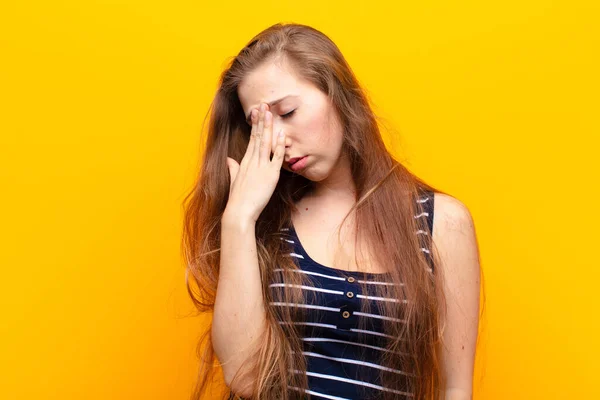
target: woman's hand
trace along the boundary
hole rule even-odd
[[[270,157],[272,150],[273,121],[272,114],[268,109],[268,104],[262,103],[259,110],[252,110],[251,116],[252,122],[251,136],[246,152],[239,165],[233,158],[227,157],[227,164],[230,175],[230,186],[229,197],[225,212],[238,218],[250,218],[252,222],[256,222],[259,216],[270,199],[278,182],[285,152],[285,139],[282,129],[279,133],[271,161]]]

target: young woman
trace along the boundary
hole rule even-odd
[[[472,380],[479,319],[480,270],[476,235],[469,211],[460,201],[431,187],[401,165],[386,149],[369,102],[339,49],[326,35],[305,25],[276,24],[257,35],[236,56],[221,77],[211,112],[202,168],[193,191],[186,198],[183,250],[186,258],[188,290],[199,311],[213,312],[211,327],[200,340],[198,349],[204,352],[193,399],[215,398],[206,391],[216,360],[229,390],[225,398],[268,399],[425,399],[464,400],[472,398]]]

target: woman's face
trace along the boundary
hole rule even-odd
[[[281,62],[269,61],[256,69],[246,76],[238,87],[238,95],[245,115],[249,122],[251,110],[258,109],[262,102],[272,104],[269,109],[273,115],[272,150],[276,148],[276,136],[280,129],[284,131],[286,138],[285,156],[282,168],[293,172],[288,162],[292,158],[307,156],[305,167],[295,172],[313,181],[321,181],[328,177],[340,159],[343,134],[337,115],[329,101],[328,97],[311,83],[297,77],[291,67],[285,61]]]

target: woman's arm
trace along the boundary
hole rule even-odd
[[[231,388],[231,380],[238,370],[248,365],[245,361],[257,344],[265,329],[266,313],[264,306],[261,281],[258,262],[255,232],[255,223],[249,219],[241,218],[235,215],[230,215],[226,212],[222,218],[221,229],[221,245],[220,268],[212,326],[212,338],[214,351],[222,366],[225,382],[233,392],[244,397],[250,397],[252,379],[247,379]]]
[[[447,383],[443,400],[471,400],[476,346],[479,320],[480,269],[478,245],[473,221],[469,211],[463,203],[452,197],[442,194],[436,193],[435,198],[434,227],[432,237],[440,255],[445,281],[444,291],[447,299],[447,319],[444,333],[443,368]]]
[[[228,201],[221,219],[221,243],[220,266],[212,327],[213,348],[222,366],[226,384],[238,395],[251,398],[252,386],[256,372],[248,369],[253,365],[247,362],[266,332],[266,314],[258,258],[255,232],[256,222],[273,194],[279,179],[285,153],[285,134],[282,129],[277,136],[276,148],[272,146],[273,128],[273,117],[268,105],[262,103],[259,110],[251,110],[252,129],[246,152],[240,163],[227,156],[227,165],[230,176],[230,185]],[[242,375],[248,374],[241,382],[231,382],[239,370]],[[270,154],[274,153],[272,160]]]

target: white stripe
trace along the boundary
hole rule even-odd
[[[350,331],[357,332],[366,333],[364,334],[369,334],[396,339],[396,337],[378,332],[366,330],[351,328]]]
[[[328,275],[300,269],[290,269],[290,271],[300,273],[317,276],[324,277],[330,279],[338,280],[342,281],[346,281],[346,278],[337,276]],[[364,280],[356,279],[356,282],[368,284],[379,285],[384,285],[397,286],[399,285],[391,282],[368,281]],[[300,258],[305,258],[302,256],[294,253],[290,253],[290,255],[294,255]],[[283,271],[282,267],[272,270],[275,272],[279,271]],[[399,286],[404,286],[404,284],[400,282]],[[338,270],[342,273],[345,272],[342,270]]]
[[[296,287],[308,290],[321,292],[341,295],[344,296],[346,292],[335,290],[325,289],[303,285],[298,285],[282,283],[274,283],[269,285],[269,287]],[[382,297],[371,296],[367,296],[360,294],[356,294],[356,298],[362,298],[366,299],[386,301],[395,302],[400,302],[399,299],[386,298]],[[408,303],[408,300],[402,300],[403,303]]]
[[[282,238],[280,236],[280,240],[284,240],[289,243],[293,243],[292,244],[296,242],[293,241],[288,239]]]
[[[310,390],[305,390],[304,393],[308,393],[314,396],[320,397],[333,400],[352,400],[346,398],[330,395],[328,395],[317,392]],[[296,390],[301,391],[301,389],[297,387],[293,386],[288,386],[292,389]]]
[[[417,235],[420,234],[428,235],[428,233],[426,231],[422,230],[418,230],[416,233]]]
[[[429,216],[429,213],[425,212],[420,213],[422,214],[416,215],[414,217],[415,219],[419,218],[423,216]]]
[[[295,303],[273,302],[268,303],[272,305],[285,306],[296,307],[314,309],[318,309],[322,310],[338,312],[342,310],[340,308],[320,306],[316,305],[309,304]],[[353,314],[356,315],[374,318],[381,319],[389,320],[397,322],[407,322],[401,319],[374,314],[359,312],[354,310]]]
[[[379,285],[386,285],[397,286],[398,284],[397,284],[390,282],[383,282],[373,281],[357,280],[357,282],[361,283]],[[403,282],[399,284],[400,286],[404,286]]]
[[[421,248],[421,251],[425,252],[429,254],[430,254],[430,251],[429,250],[425,248]]]
[[[290,269],[290,271],[300,273],[324,277],[330,279],[345,281],[346,279],[342,277],[334,276],[327,275],[319,273],[308,271],[297,269]],[[274,271],[283,271],[283,269],[279,268],[278,269],[274,269]]]
[[[293,253],[289,253],[290,256],[303,259],[305,258],[301,255],[296,253],[291,252]]]
[[[289,322],[277,321],[281,325],[287,324],[288,325],[303,325],[319,327],[329,328],[337,330],[339,328],[335,325],[329,324],[316,323],[306,322]],[[356,332],[368,334],[396,339],[396,337],[382,333],[374,331],[364,330],[352,328],[349,330],[352,332]]]
[[[427,197],[423,199],[423,198],[418,199],[417,202],[419,203],[423,203],[427,202],[430,198],[431,197]]]
[[[382,347],[371,345],[361,343],[335,339],[323,338],[319,337],[317,338],[300,338],[303,340],[309,342],[330,342],[341,343],[350,345],[354,345],[373,349],[400,355],[406,354],[402,352],[392,351],[388,349]]]
[[[401,319],[390,317],[385,316],[376,314],[365,313],[361,312],[356,312],[356,311],[352,314],[357,315],[358,315],[370,317],[374,318],[381,319],[389,320],[399,322],[406,322],[406,321]]]
[[[336,325],[318,323],[304,322],[287,322],[279,321],[277,322],[281,325],[287,324],[290,325],[303,325],[321,327],[336,329],[338,329]]]
[[[269,302],[269,304],[274,305],[284,306],[288,306],[304,308],[315,309],[319,309],[338,312],[340,311],[340,308],[327,307],[323,306],[314,305],[306,304],[293,303],[275,302]]]
[[[337,276],[328,275],[300,269],[290,269],[290,271],[300,273],[317,276],[324,277],[330,279],[338,280],[342,281],[346,281],[346,278]],[[390,282],[367,281],[365,280],[356,279],[356,282],[368,284],[380,285],[384,285],[399,286],[397,284]],[[283,271],[282,267],[272,270],[275,272],[279,271]],[[305,258],[300,255],[295,255],[300,258]],[[345,272],[342,270],[338,270],[342,273]],[[290,255],[294,255],[296,253],[290,253]],[[399,285],[402,286],[405,284],[401,283]],[[347,271],[350,272],[352,271]]]
[[[400,302],[400,300],[398,299],[387,298],[372,296],[367,296],[359,294],[356,295],[357,298],[361,298],[368,299],[385,301],[396,302]],[[401,301],[406,304],[408,303],[408,300],[405,299]]]
[[[378,369],[385,370],[399,374],[410,376],[411,375],[402,371],[386,367],[376,364],[353,359],[341,358],[326,356],[322,354],[311,352],[307,352],[303,351],[302,354],[310,356],[332,360],[340,362],[359,365],[366,366]],[[293,354],[296,353],[292,351]]]
[[[380,390],[387,391],[407,396],[414,397],[413,394],[396,390],[387,388],[367,382],[359,381],[347,378],[340,377],[332,375],[321,374],[307,371],[305,375],[312,376],[327,379],[335,380],[350,383],[373,388]],[[292,372],[297,373],[303,373],[298,370],[292,370]]]
[[[297,285],[281,283],[273,283],[275,284],[270,284],[269,287],[285,287],[283,286],[292,287],[297,287],[308,290],[322,292],[335,294],[344,295],[344,292],[342,291],[333,290],[325,289],[303,285]]]
[[[289,228],[283,228],[281,229],[279,230],[281,231],[289,231]]]

